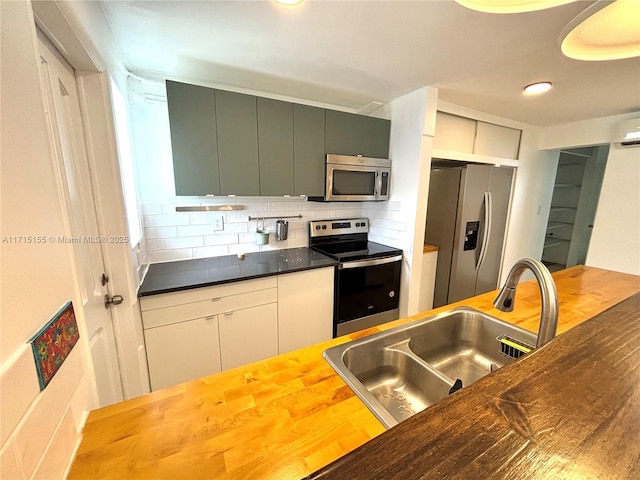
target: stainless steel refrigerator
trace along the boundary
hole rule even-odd
[[[503,247],[512,181],[514,172],[512,168],[477,165],[466,165],[461,167],[436,168],[431,171],[426,224],[425,243],[439,246],[434,297],[434,308],[496,289],[498,285],[498,279]]]

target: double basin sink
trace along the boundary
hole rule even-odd
[[[536,343],[536,334],[505,322],[479,311],[466,307],[460,307],[369,336],[327,349],[323,356],[356,394],[382,423],[389,428],[497,369],[513,361],[524,352],[531,350]]]

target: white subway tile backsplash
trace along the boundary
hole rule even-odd
[[[243,243],[251,243],[256,241],[256,237],[255,230],[252,231],[238,234],[238,242],[242,244]]]
[[[177,236],[182,237],[193,236],[197,236],[212,235],[215,231],[212,225],[190,225],[184,226],[177,227]]]
[[[310,202],[297,197],[274,197],[270,198],[250,197],[180,197],[179,200],[160,205],[152,203],[143,205],[146,239],[143,257],[149,263],[223,255],[231,255],[286,248],[308,247],[308,221],[313,220],[328,220],[355,217],[368,217],[371,221],[371,237],[398,240],[407,229],[407,224],[401,210],[401,202],[360,203],[344,202]],[[264,227],[272,233],[271,242],[263,247],[256,244],[255,231],[263,226],[263,221],[249,221],[247,217],[290,217],[302,214],[302,219],[289,218],[289,235],[286,241],[275,241],[276,219],[264,220]],[[216,212],[205,212],[175,213],[175,205],[242,205],[243,210]],[[223,230],[214,231],[214,222],[223,219]]]
[[[189,217],[183,213],[177,213],[172,215],[168,214],[162,215],[153,215],[145,216],[143,222],[145,227],[161,227],[170,226],[189,225]]]
[[[198,248],[193,248],[193,258],[202,258],[220,256],[224,256],[229,255],[229,249],[227,245],[221,245],[219,246],[210,246]]]
[[[148,263],[160,263],[164,262],[173,261],[184,260],[193,258],[193,254],[192,249],[187,249],[165,250],[161,251],[149,252],[147,254],[147,259]]]
[[[204,238],[204,245],[207,246],[222,245],[237,244],[239,241],[239,235],[232,233],[230,234],[218,234],[206,236]]]
[[[248,222],[248,217],[250,216],[254,217],[258,216],[258,211],[248,211],[244,210],[239,212],[225,212],[225,223],[244,223]]]
[[[176,237],[177,235],[177,227],[173,226],[174,227],[149,227],[144,229],[145,239],[156,239]]]
[[[224,225],[224,229],[223,232],[226,233],[241,233],[248,232],[249,230],[249,222],[244,222],[246,223],[228,223]],[[255,232],[255,227],[253,229]],[[256,222],[251,222],[254,223]]]
[[[184,237],[170,238],[165,240],[166,244],[166,249],[170,250],[174,249],[189,248],[200,247],[204,246],[204,238],[201,236],[195,236],[193,237]]]
[[[189,214],[189,224],[194,225],[213,225],[217,219],[218,219],[224,216],[220,213],[206,212],[194,212]]]
[[[406,231],[407,226],[406,222],[402,222],[391,220],[387,220],[378,218],[374,218],[376,219],[371,220],[371,225],[377,227],[383,228],[391,230]]]
[[[247,253],[258,252],[260,246],[258,245],[254,242],[250,243],[242,243],[228,246],[229,255],[235,255],[239,253]]]
[[[152,251],[163,250],[167,249],[166,243],[166,239],[148,239],[145,243],[145,247],[146,251]]]
[[[299,237],[297,236],[293,238],[289,237],[287,241],[288,243],[287,247],[290,248],[301,248],[308,247],[308,239],[306,235],[303,237]]]
[[[398,230],[393,230],[384,228],[380,228],[372,226],[370,229],[370,235],[384,238],[389,239],[396,240],[400,238]]]

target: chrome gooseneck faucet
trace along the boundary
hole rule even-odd
[[[498,296],[493,303],[494,307],[502,311],[509,312],[513,311],[514,299],[519,279],[526,269],[531,270],[535,276],[540,287],[542,302],[540,323],[536,346],[539,347],[547,343],[555,337],[557,328],[558,314],[558,303],[556,287],[552,277],[548,269],[539,261],[529,258],[524,258],[517,261],[511,269],[505,282]]]

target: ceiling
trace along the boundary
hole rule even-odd
[[[550,125],[640,110],[640,58],[598,62],[571,60],[560,53],[558,35],[570,21],[593,2],[581,1],[537,12],[505,15],[482,13],[467,9],[450,0],[386,1],[308,0],[297,7],[285,7],[268,0],[242,1],[102,1],[102,6],[126,66],[132,73],[153,78],[168,78],[229,88],[246,89],[361,110],[373,101],[384,103],[427,85],[438,87],[441,99],[500,116],[535,125]],[[543,96],[527,97],[521,93],[525,85],[542,80],[552,81],[555,87]]]

